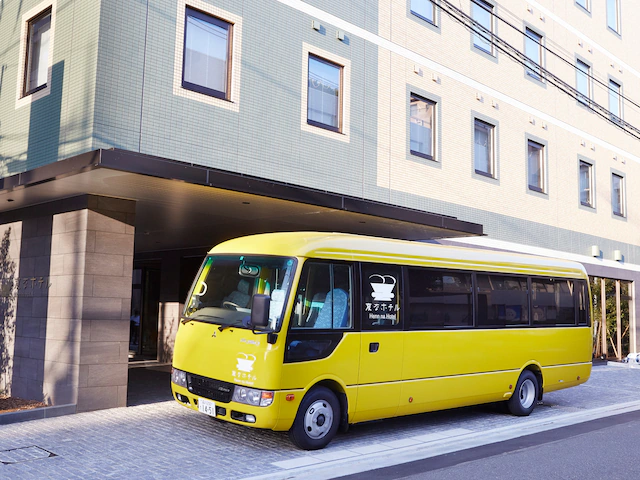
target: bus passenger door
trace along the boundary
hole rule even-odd
[[[358,422],[395,416],[399,403],[403,357],[403,337],[401,312],[402,298],[402,286],[401,267],[381,264],[361,264],[361,323],[362,329],[357,404],[354,422]]]

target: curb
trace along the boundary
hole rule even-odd
[[[434,457],[472,448],[495,443],[602,418],[640,410],[640,401],[634,401],[588,410],[568,413],[549,418],[527,420],[516,428],[511,425],[500,427],[490,430],[465,433],[457,432],[447,438],[438,438],[422,444],[392,449],[337,460],[316,462],[311,454],[301,458],[311,461],[297,467],[257,476],[245,477],[244,480],[304,480],[310,478],[325,480],[347,475],[354,474]]]
[[[26,421],[37,420],[56,417],[71,414],[75,414],[77,410],[76,404],[65,404],[67,405],[52,406],[19,411],[0,414],[0,425],[6,425]]]

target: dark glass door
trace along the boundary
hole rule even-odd
[[[133,273],[130,326],[129,360],[156,360],[158,349],[158,324],[160,289],[160,269],[148,266],[135,267]]]

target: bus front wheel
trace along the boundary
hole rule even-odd
[[[289,437],[294,444],[303,450],[314,450],[324,448],[334,437],[338,429],[340,421],[340,406],[336,395],[329,389],[325,387],[314,387],[302,400],[292,427],[289,431]]]
[[[516,388],[513,394],[507,403],[508,409],[511,414],[518,416],[528,416],[534,409],[536,405],[539,392],[539,387],[538,380],[535,374],[529,370],[525,370],[521,374],[516,385]]]

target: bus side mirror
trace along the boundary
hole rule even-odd
[[[269,323],[270,300],[271,302],[270,295],[256,294],[252,297],[251,316],[251,327],[258,329],[265,329]]]

